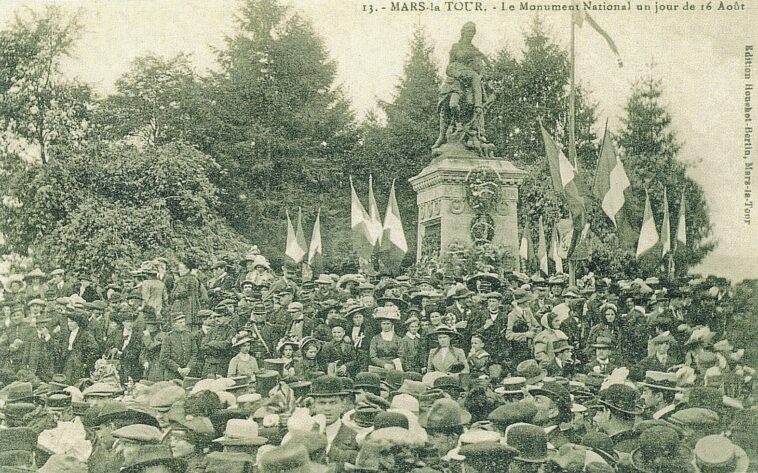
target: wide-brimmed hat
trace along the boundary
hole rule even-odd
[[[389,303],[395,306],[400,309],[407,309],[410,304],[406,301],[397,297],[383,297],[377,299],[377,303],[380,307],[385,306]]]
[[[112,436],[115,438],[146,444],[160,444],[163,436],[162,431],[157,426],[135,423],[137,424],[130,424],[112,431]]]
[[[601,335],[596,338],[595,342],[590,345],[593,348],[608,348],[608,349],[612,348],[612,344],[613,342],[611,338],[606,336]]]
[[[401,386],[393,393],[398,394],[408,394],[417,397],[422,394],[426,392],[429,388],[424,382],[420,381],[416,381],[408,379],[404,379]]]
[[[625,384],[612,384],[607,388],[600,391],[597,401],[602,404],[613,410],[619,411],[627,414],[638,415],[642,413],[643,409],[640,405],[640,396],[638,391],[634,388]]]
[[[655,473],[661,471],[655,467],[656,461],[665,458],[675,458],[680,450],[680,439],[676,430],[670,427],[659,425],[655,425],[640,433],[638,443],[638,447],[632,451],[632,466],[638,471],[642,473]]]
[[[393,306],[384,306],[378,307],[374,310],[374,320],[386,320],[395,322],[400,320],[400,313],[398,308]]]
[[[506,428],[503,441],[504,444],[517,450],[519,453],[515,458],[520,461],[531,463],[545,463],[550,457],[547,444],[547,435],[543,429],[535,425],[524,423],[515,423]]]
[[[155,416],[143,410],[127,406],[121,402],[113,401],[109,401],[104,403],[101,407],[98,415],[95,419],[93,425],[97,426],[116,421],[123,421],[132,424],[139,424],[152,426],[157,428],[161,426]]]
[[[260,458],[260,473],[322,473],[327,470],[327,466],[314,463],[310,461],[307,448],[302,444],[291,442],[287,442],[286,444],[272,449],[262,454]]]
[[[521,304],[535,300],[536,296],[531,292],[521,288],[518,288],[513,291],[513,298],[515,302]]]
[[[498,275],[494,273],[481,272],[469,277],[466,281],[466,286],[472,291],[477,291],[477,282],[482,281],[486,281],[490,286],[491,290],[496,290],[500,287],[501,283],[500,279]]]
[[[249,333],[245,332],[241,332],[234,337],[232,341],[232,347],[236,347],[252,342],[253,339]]]
[[[722,471],[730,471],[736,473],[747,473],[750,462],[746,452],[739,446],[735,444],[728,438],[722,435],[710,435],[704,437],[697,441],[694,450],[694,463],[698,468],[703,469]]]
[[[229,419],[226,424],[226,428],[222,437],[212,440],[224,446],[243,446],[241,445],[257,446],[266,444],[269,440],[258,435],[258,423],[253,420],[237,419]]]
[[[431,337],[435,337],[439,335],[447,335],[453,337],[460,336],[460,333],[455,330],[451,327],[445,326],[441,326],[436,329],[428,333],[427,336]]]
[[[615,465],[619,460],[619,455],[614,448],[614,443],[610,436],[603,432],[597,432],[591,431],[584,435],[581,440],[581,444],[591,449],[602,457],[611,465]]]
[[[138,452],[130,463],[126,464],[120,473],[135,473],[143,471],[147,466],[162,465],[166,465],[172,473],[180,473],[186,471],[187,465],[186,461],[180,458],[174,458],[171,449],[168,445],[159,444],[157,445],[146,445],[140,446]]]
[[[378,395],[381,390],[381,378],[378,373],[364,372],[359,372],[355,377],[353,387],[354,390],[366,390]]]
[[[668,391],[681,392],[683,389],[677,386],[677,377],[676,373],[671,373],[648,370],[645,373],[644,381],[639,383],[641,385],[655,390]]]
[[[450,288],[447,292],[446,297],[454,300],[467,298],[473,294],[467,287],[462,284],[457,284],[450,287]]]
[[[494,389],[495,393],[500,394],[517,394],[522,393],[527,384],[527,378],[520,376],[515,376],[511,377],[507,377],[502,380],[502,385]]]
[[[349,394],[347,390],[344,389],[342,383],[338,377],[329,375],[324,375],[318,377],[312,381],[311,390],[309,394],[312,397],[324,397],[343,396]]]
[[[33,392],[32,384],[29,382],[20,382],[16,381],[4,388],[5,394],[4,392],[5,403],[8,404],[26,402],[35,402],[39,400],[39,396],[35,395]]]
[[[570,413],[573,403],[570,392],[566,388],[556,381],[545,381],[538,387],[532,387],[528,388],[529,393],[533,395],[543,395],[551,399],[561,413]]]
[[[547,371],[541,367],[539,365],[537,361],[533,359],[527,359],[518,364],[516,369],[517,375],[526,378],[526,385],[535,385],[544,379],[547,375]]]
[[[460,406],[456,401],[448,398],[443,398],[435,401],[427,412],[422,413],[419,419],[419,424],[423,427],[429,430],[443,430],[457,428],[468,424],[471,420],[471,414]]]
[[[514,401],[510,401],[496,408],[486,418],[502,431],[509,426],[518,423],[531,423],[536,415],[538,411],[534,402]]]

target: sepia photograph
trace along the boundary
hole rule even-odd
[[[699,0],[582,1],[578,0],[2,0],[0,15],[0,473],[582,473],[758,473],[758,207],[754,112],[758,2]]]

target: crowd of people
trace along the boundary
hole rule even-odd
[[[442,273],[368,277],[358,274],[319,274],[305,282],[288,265],[276,272],[254,246],[247,255],[233,255],[206,268],[190,258],[178,261],[161,258],[143,263],[128,274],[104,283],[93,278],[70,277],[62,267],[8,275],[3,284],[0,330],[0,472],[340,472],[575,472],[716,473],[758,471],[758,405],[755,401],[755,370],[745,362],[745,350],[732,346],[725,333],[729,285],[717,280],[691,277],[665,281],[655,278],[613,281],[588,274],[572,282],[565,276],[508,272],[492,267],[464,278]]]

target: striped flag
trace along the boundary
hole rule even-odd
[[[686,230],[686,209],[685,194],[683,193],[681,197],[680,209],[679,212],[676,239],[674,244],[676,249],[681,242],[682,246],[686,247],[687,243]]]
[[[315,273],[320,273],[322,269],[323,257],[323,251],[320,226],[320,208],[317,213],[317,214],[312,233],[311,241],[308,253],[308,264]]]
[[[302,262],[306,252],[304,248],[299,245],[297,235],[290,218],[288,211],[286,211],[287,221],[287,239],[286,243],[285,256],[289,263],[294,265],[298,265]]]
[[[592,16],[575,1],[573,4],[574,8],[572,18],[574,23],[581,28],[585,21],[599,34],[604,38],[608,46],[617,58],[618,67],[623,67],[623,63],[619,52],[615,42],[605,30],[599,26]]]
[[[553,226],[550,247],[550,259],[552,259],[555,265],[556,274],[557,273],[563,274],[563,260],[560,254],[560,245],[558,233],[557,224]]]
[[[373,187],[373,180],[371,174],[369,177],[369,221],[368,225],[369,235],[373,246],[377,246],[381,244],[383,229],[378,207],[374,196]]]
[[[564,193],[572,219],[574,222],[574,233],[568,255],[569,259],[579,241],[579,234],[585,225],[585,214],[586,210],[584,198],[579,191],[579,175],[576,169],[557,145],[542,125],[540,124],[553,185],[556,192]]]
[[[383,225],[383,235],[381,241],[380,259],[382,264],[387,271],[394,274],[399,270],[400,265],[408,250],[408,246],[404,232],[395,193],[395,181],[393,180]]]
[[[546,241],[542,218],[540,216],[539,223],[538,258],[540,271],[541,270],[545,275],[549,275],[548,262],[548,258],[546,245]]]
[[[364,259],[366,261],[370,261],[373,251],[374,245],[369,235],[368,227],[369,223],[369,216],[359,199],[353,185],[352,178],[350,178],[351,194],[351,229],[353,246],[354,250],[360,259]]]
[[[670,219],[667,192],[666,188],[664,186],[664,194],[663,201],[664,209],[662,227],[661,231],[662,249],[662,257],[671,252],[671,240]]]
[[[593,188],[593,193],[601,202],[601,207],[613,223],[618,229],[617,215],[621,212],[625,202],[625,197],[624,193],[631,184],[625,171],[622,163],[616,152],[615,148],[612,142],[610,134],[606,128],[601,150],[597,166]]]
[[[646,197],[644,214],[637,247],[636,254],[638,258],[653,248],[659,241],[659,237],[651,207],[649,196],[646,190]]]

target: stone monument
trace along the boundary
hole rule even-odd
[[[509,247],[515,253],[518,248],[518,222],[517,215],[518,187],[527,173],[517,168],[506,159],[494,156],[494,146],[486,140],[484,115],[496,96],[495,82],[484,80],[481,74],[487,59],[471,42],[476,31],[474,23],[469,22],[462,27],[460,40],[452,46],[446,72],[447,78],[440,91],[438,106],[440,124],[439,135],[432,148],[432,162],[409,181],[417,193],[418,215],[418,230],[417,261],[427,256],[444,254],[451,246],[491,244]]]

